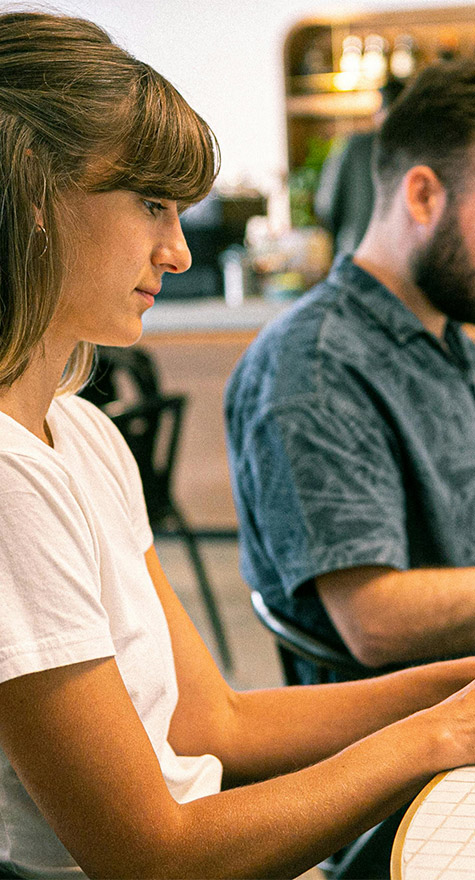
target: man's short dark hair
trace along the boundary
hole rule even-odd
[[[468,152],[475,143],[475,60],[438,62],[425,68],[395,101],[381,127],[376,142],[374,158],[374,169],[377,189],[386,206],[406,172],[415,165],[428,165],[451,195],[456,195],[463,187],[466,172],[472,159]]]
[[[382,109],[388,111],[405,88],[405,82],[393,76],[389,76],[386,82],[379,88],[382,100]]]

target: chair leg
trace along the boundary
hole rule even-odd
[[[233,669],[233,663],[220,612],[211,585],[207,576],[196,538],[180,511],[175,506],[171,515],[176,519],[179,532],[186,545],[192,565],[195,571],[199,587],[216,641],[218,650],[224,669],[230,673]]]

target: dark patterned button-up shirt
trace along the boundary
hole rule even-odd
[[[248,584],[261,592],[268,604],[308,629],[340,645],[340,641],[317,596],[313,579],[324,573],[356,566],[382,565],[404,570],[412,568],[475,565],[475,347],[458,324],[448,321],[443,345],[396,296],[346,257],[337,259],[328,277],[261,332],[240,361],[229,382],[225,399],[231,479],[240,523],[241,571]]]

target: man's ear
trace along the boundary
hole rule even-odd
[[[437,224],[445,208],[447,195],[445,188],[433,170],[429,166],[419,165],[411,168],[406,174],[404,180],[404,194],[407,208],[411,216],[416,223],[432,229]]]

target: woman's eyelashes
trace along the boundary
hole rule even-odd
[[[166,206],[162,204],[162,202],[153,200],[143,199],[142,201],[144,205],[150,214],[155,217],[162,211],[166,211]]]

